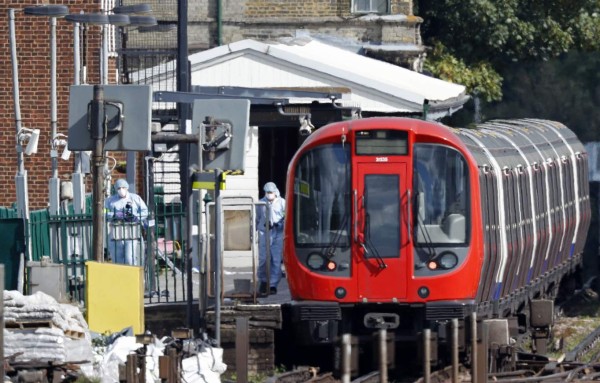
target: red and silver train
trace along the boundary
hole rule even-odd
[[[330,124],[319,129],[306,139],[290,163],[287,182],[284,259],[292,302],[283,306],[288,335],[295,345],[330,351],[324,355],[338,355],[328,347],[336,345],[341,334],[351,333],[367,361],[374,331],[385,328],[395,344],[417,341],[426,327],[433,333],[434,350],[443,349],[448,340],[447,322],[457,318],[464,327],[468,318],[503,320],[512,343],[522,337],[533,336],[534,346],[543,349],[553,318],[553,302],[561,283],[582,267],[582,252],[590,221],[587,154],[573,132],[560,123],[533,119],[492,121],[471,129],[453,129],[438,123],[406,118],[369,118]],[[460,350],[467,354],[469,342],[464,341]],[[308,352],[317,358],[324,363],[323,354]]]

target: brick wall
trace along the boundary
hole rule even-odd
[[[24,165],[28,173],[29,200],[31,209],[47,208],[48,200],[48,181],[51,176],[50,146],[51,118],[51,72],[50,49],[50,19],[43,17],[28,16],[17,10],[15,14],[16,41],[19,70],[20,102],[22,126],[29,128],[39,128],[41,132],[37,154],[25,156]],[[0,63],[0,154],[0,181],[5,188],[0,195],[0,206],[9,206],[16,201],[15,183],[14,178],[17,172],[16,141],[16,130],[14,108],[12,70],[10,50],[8,8],[14,8],[18,10],[25,6],[36,2],[17,2],[9,0],[0,0],[0,45],[0,56],[4,58]],[[73,25],[63,19],[57,19],[57,99],[58,125],[57,132],[67,134],[68,114],[69,87],[73,82]],[[90,27],[87,36],[87,58],[89,79],[90,83],[97,82],[100,27]],[[99,8],[98,2],[91,0],[74,0],[70,1],[51,1],[47,3],[68,5],[71,13],[86,12],[97,12]],[[69,162],[59,159],[59,177],[63,180],[69,179],[72,172],[74,155]]]
[[[248,38],[267,40],[296,35],[298,31],[336,35],[370,43],[385,42],[419,43],[418,30],[419,18],[412,16],[412,0],[391,0],[392,14],[408,15],[406,19],[362,21],[350,12],[350,0],[223,0],[223,27],[222,42],[227,43]],[[20,87],[20,102],[23,127],[40,129],[41,133],[37,155],[25,156],[24,166],[28,173],[29,201],[31,210],[48,207],[48,181],[51,176],[50,143],[50,22],[48,18],[29,16],[17,11],[15,23]],[[16,201],[15,178],[17,170],[12,71],[10,56],[9,32],[7,11],[9,7],[19,9],[28,3],[0,0],[0,34],[6,38],[0,39],[0,53],[4,59],[0,63],[0,159],[0,180],[6,189],[0,195],[0,206],[9,206]],[[57,25],[57,79],[58,133],[67,134],[69,87],[73,82],[73,36],[71,24],[59,18]],[[216,43],[216,0],[189,0],[189,44],[192,51],[213,47]],[[81,43],[86,45],[84,57],[87,65],[87,84],[98,84],[100,27],[89,26]],[[153,13],[159,19],[176,21],[177,0],[124,0],[125,4],[147,2],[152,5]],[[48,0],[49,4],[69,5],[71,13],[99,12],[100,2],[95,0]],[[148,34],[137,34],[132,30],[127,47],[148,47]],[[68,161],[59,160],[59,177],[65,181],[70,179],[75,155]],[[162,43],[169,41],[170,47],[176,46],[175,31],[170,31],[167,38],[153,39]],[[86,191],[91,192],[91,175],[86,180]],[[115,73],[112,69],[108,82],[115,83]],[[123,161],[124,156],[119,153],[114,156]],[[137,190],[139,194],[142,190],[140,181]],[[115,178],[124,176],[115,174]]]
[[[222,0],[221,25],[221,43],[226,44],[244,39],[275,40],[282,37],[293,37],[300,33],[335,36],[351,39],[365,43],[407,43],[420,44],[418,25],[421,19],[412,15],[412,0],[390,0],[391,14],[404,17],[386,17],[363,19],[361,14],[351,13],[351,0]],[[217,45],[217,19],[216,0],[190,0],[188,18],[189,47],[192,52],[211,48]],[[176,47],[175,32],[161,33],[159,37],[151,37],[146,33],[142,34],[131,31],[127,47],[134,48],[155,44],[157,48],[164,48],[166,43]],[[177,9],[175,0],[167,0],[171,7],[165,7],[165,1],[149,0],[152,5],[154,14],[162,21],[176,21]],[[127,3],[134,3],[142,0],[123,0]]]

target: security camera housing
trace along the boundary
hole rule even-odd
[[[29,138],[28,143],[24,151],[25,155],[30,155],[36,153],[37,153],[40,130],[38,129],[33,129],[30,134]]]
[[[71,152],[65,144],[65,146],[61,156],[61,159],[66,161],[69,160],[71,153]]]
[[[307,125],[306,125],[299,127],[299,134],[302,136],[307,136],[311,134],[312,133],[312,129]]]

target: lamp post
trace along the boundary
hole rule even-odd
[[[58,216],[60,203],[60,180],[58,176],[58,153],[56,145],[57,135],[57,100],[56,69],[56,18],[65,16],[69,11],[67,6],[61,5],[43,5],[41,6],[29,6],[22,8],[25,15],[50,18],[50,29],[51,85],[51,119],[50,126],[51,130],[50,139],[51,148],[50,152],[51,162],[51,176],[48,182],[49,214]],[[51,254],[58,254],[58,230],[55,226],[50,228],[50,238]]]
[[[49,183],[49,208],[50,214],[56,215],[59,213],[60,193],[60,181],[58,177],[58,154],[57,149],[54,144],[57,137],[57,106],[56,73],[56,18],[65,16],[68,12],[68,7],[63,5],[56,5],[48,6],[33,6],[25,7],[23,10],[26,15],[50,17],[51,63],[51,132],[50,138],[51,146],[51,166],[52,174]]]
[[[51,54],[52,58],[52,63],[51,67],[52,73],[52,104],[53,109],[52,118],[54,129],[56,121],[56,59],[56,40],[55,36],[56,30],[56,17],[60,17],[68,14],[68,7],[61,5],[44,5],[38,6],[25,7],[23,10],[25,14],[36,16],[43,16],[51,18],[51,34],[53,46]],[[11,58],[13,73],[13,92],[15,115],[15,123],[18,136],[22,128],[21,123],[21,111],[19,93],[19,80],[15,23],[15,9],[10,8],[8,12],[10,35]],[[17,137],[17,174],[16,178],[17,190],[17,205],[19,217],[29,218],[29,202],[27,192],[27,173],[25,170],[23,162],[23,149],[20,141]]]
[[[39,137],[39,129],[30,130],[22,127],[20,103],[18,67],[18,62],[16,46],[15,17],[15,9],[8,9],[10,43],[13,80],[13,91],[16,137],[17,165],[17,173],[15,178],[17,201],[17,216],[27,221],[29,220],[29,209],[28,190],[27,173],[24,166],[23,149],[22,145],[24,132],[28,131],[30,141],[27,146],[26,151],[30,154],[37,151],[37,140]],[[47,5],[36,7],[25,7],[29,14],[34,15],[46,16],[51,18],[60,17],[68,12],[68,7],[57,5]],[[31,244],[27,235],[26,240],[27,248],[26,252],[29,259],[30,253]],[[53,83],[54,89],[55,91],[55,83]]]
[[[28,193],[27,186],[27,174],[24,168],[23,157],[23,149],[18,135],[22,130],[19,89],[18,62],[16,48],[15,15],[15,9],[8,9],[10,37],[11,58],[13,73],[13,89],[15,121],[17,136],[17,166],[16,185],[18,216],[29,219]],[[54,22],[52,26],[51,34],[55,33],[55,18],[63,16],[68,12],[68,7],[60,5],[47,5],[41,6],[24,7],[24,12],[29,15],[50,17]],[[52,76],[52,91],[54,97],[56,88],[55,76]],[[53,61],[52,66],[55,74],[55,48],[52,52]],[[53,116],[53,121],[56,122],[56,115],[54,111]],[[55,108],[55,99],[53,96],[53,105]]]
[[[85,188],[84,179],[82,171],[82,155],[80,151],[75,154],[74,171],[72,174],[73,196],[73,209],[75,214],[79,215],[85,213]],[[77,22],[73,22],[73,42],[74,78],[73,85],[80,85],[81,79],[80,50],[80,24]]]
[[[8,9],[9,25],[9,29],[11,53],[11,58],[13,81],[13,93],[16,135],[17,167],[17,173],[15,177],[17,202],[17,217],[29,220],[29,215],[27,180],[27,174],[24,167],[23,156],[23,149],[18,136],[22,128],[22,124],[20,106],[19,79],[18,72],[18,62],[16,48],[15,17],[15,9]]]

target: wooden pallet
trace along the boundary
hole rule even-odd
[[[66,336],[73,339],[83,339],[85,336],[86,335],[82,332],[71,330],[66,330],[65,332],[64,330],[65,336]]]
[[[52,321],[29,320],[27,321],[10,321],[5,323],[5,328],[12,330],[34,330],[38,328],[57,328]],[[70,338],[75,339],[81,339],[85,337],[85,333],[83,332],[72,330],[65,330],[64,335]]]
[[[55,327],[51,321],[45,320],[28,320],[26,321],[9,321],[5,322],[5,328],[10,329],[26,330],[40,328],[51,328]]]

